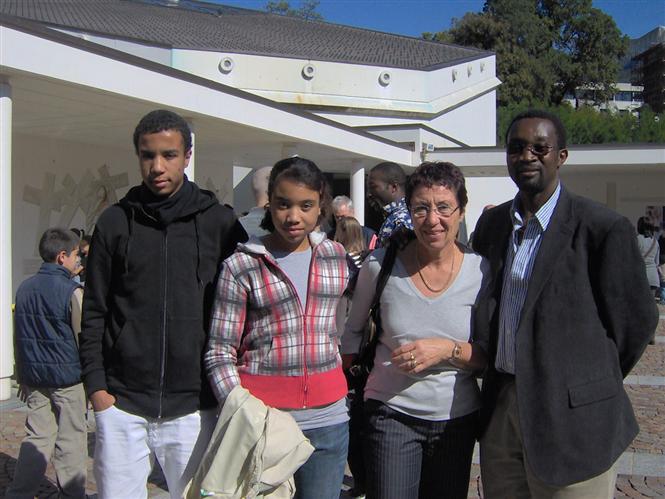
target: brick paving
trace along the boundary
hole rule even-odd
[[[636,461],[660,463],[665,453],[665,391],[662,386],[649,386],[637,384],[626,384],[626,390],[633,404],[640,427],[640,432],[627,450]],[[24,426],[25,408],[15,400],[0,402],[0,498],[4,498],[4,492],[13,475],[20,444],[24,434]],[[662,476],[626,475],[620,474],[617,481],[615,498],[638,498],[665,497],[665,468],[650,474]],[[665,306],[659,306],[661,317],[657,331],[657,344],[648,346],[644,356],[631,374],[636,376],[659,377],[665,376]],[[158,466],[149,479],[148,489],[150,499],[160,499],[169,497]],[[37,497],[41,499],[57,499],[57,491],[53,467],[49,464],[45,478],[42,483]],[[482,498],[482,491],[479,466],[473,463],[468,498]],[[96,497],[96,487],[92,473],[92,458],[88,462],[88,476],[87,491],[92,497]],[[94,445],[94,430],[90,431],[89,438],[89,455],[92,456]],[[348,476],[340,498],[349,498],[345,490],[352,484]]]

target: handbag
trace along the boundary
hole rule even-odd
[[[390,244],[387,248],[377,280],[375,292],[363,330],[362,338],[358,353],[347,372],[347,381],[350,389],[353,389],[357,393],[361,393],[364,389],[367,379],[373,367],[376,349],[381,332],[380,319],[380,298],[391,272],[397,254],[398,244]]]

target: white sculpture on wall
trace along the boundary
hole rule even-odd
[[[35,241],[38,241],[41,235],[48,227],[52,226],[51,219],[52,212],[59,212],[59,216],[56,225],[62,227],[70,227],[76,213],[79,208],[85,217],[85,233],[91,233],[98,216],[104,209],[117,201],[116,190],[128,186],[129,182],[128,173],[121,173],[111,176],[108,165],[103,165],[97,169],[98,178],[90,170],[86,170],[78,182],[69,174],[64,175],[60,188],[56,189],[56,175],[52,173],[44,173],[41,189],[26,185],[23,194],[23,201],[39,206],[39,218],[35,233]]]
[[[38,250],[37,245],[40,237],[46,229],[54,225],[67,228],[71,226],[78,210],[85,216],[84,228],[85,234],[91,234],[98,217],[104,209],[118,201],[116,190],[129,186],[129,178],[127,172],[111,175],[108,165],[104,164],[97,169],[97,177],[90,169],[86,170],[77,182],[72,175],[66,174],[60,183],[60,187],[56,187],[56,174],[50,173],[44,173],[41,188],[25,185],[22,198],[25,202],[39,207],[38,223],[34,232],[33,258],[24,259],[24,273],[29,274],[34,273],[42,260],[34,258],[38,256]],[[205,188],[213,192],[222,203],[231,203],[232,191],[227,181],[220,188],[216,187],[211,177],[207,177],[205,184]],[[53,212],[59,213],[58,219],[55,225],[51,220]]]

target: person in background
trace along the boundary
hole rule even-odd
[[[658,237],[659,249],[659,265],[658,270],[660,282],[660,287],[658,291],[659,303],[665,306],[665,232],[661,228],[659,239]]]
[[[86,234],[81,237],[79,244],[80,268],[77,275],[78,275],[80,282],[83,285],[85,282],[86,275],[85,268],[87,264],[87,259],[92,238],[91,236]]]
[[[386,217],[378,232],[379,245],[386,245],[393,232],[402,227],[407,230],[413,230],[411,218],[404,199],[404,188],[407,178],[403,170],[398,164],[390,162],[382,162],[371,169],[368,180],[369,201],[379,205],[385,213]]]
[[[333,198],[332,203],[332,208],[335,224],[341,217],[351,217],[355,218],[355,213],[352,200],[347,196],[341,195]],[[375,231],[368,227],[360,225],[365,244],[365,249],[370,250],[374,250],[378,242],[378,239]],[[331,239],[335,237],[335,231],[328,235]]]
[[[347,391],[346,381],[341,368],[336,323],[336,309],[349,280],[344,248],[315,229],[330,208],[325,176],[313,162],[304,158],[292,157],[277,162],[272,169],[268,186],[269,209],[261,226],[270,233],[260,238],[254,236],[245,244],[239,245],[234,254],[223,262],[217,286],[205,362],[207,372],[217,399],[222,404],[235,386],[240,385],[267,405],[290,413],[315,450],[304,465],[295,474],[296,498],[338,499],[342,485],[348,447],[348,417],[345,398]]]
[[[79,260],[80,264],[72,271],[71,278],[78,284],[83,284],[83,280],[81,275],[84,271],[83,261],[81,259],[81,255],[79,251]],[[69,229],[80,241],[84,234],[84,232],[82,229],[74,228]]]
[[[97,220],[87,263],[80,352],[85,387],[95,412],[96,432],[94,471],[100,499],[147,498],[146,485],[155,457],[161,466],[172,498],[180,498],[185,485],[194,474],[215,425],[217,403],[203,370],[203,359],[216,276],[221,263],[247,236],[232,210],[220,204],[214,194],[189,181],[184,173],[192,153],[191,132],[185,120],[171,111],[157,110],[144,115],[134,130],[133,141],[143,182],[132,188],[120,202],[106,209]]]
[[[519,189],[515,198],[483,213],[475,227],[473,249],[490,261],[492,285],[476,308],[476,337],[490,345],[488,366],[482,384],[484,433],[480,442],[480,461],[484,495],[489,499],[532,497],[544,498],[614,498],[618,459],[639,431],[623,381],[641,356],[658,323],[658,314],[648,286],[631,222],[606,207],[570,192],[560,183],[559,170],[568,158],[565,128],[557,116],[542,110],[529,110],[514,117],[506,133],[506,158],[508,173]]]
[[[45,231],[39,242],[39,252],[43,262],[38,272],[20,285],[16,294],[15,323],[15,355],[18,381],[22,398],[27,404],[25,429],[27,434],[21,445],[12,483],[8,487],[5,493],[7,499],[35,498],[49,461],[52,456],[60,497],[85,499],[87,447],[86,414],[86,399],[81,379],[77,337],[80,331],[82,292],[81,286],[71,279],[72,273],[78,268],[79,237],[67,229],[52,228]]]
[[[367,497],[372,499],[467,498],[471,462],[477,429],[477,414],[480,407],[479,389],[474,372],[485,367],[485,346],[475,342],[472,329],[472,311],[487,277],[488,266],[484,260],[456,240],[468,199],[463,174],[454,164],[425,162],[417,168],[407,181],[405,201],[414,225],[404,246],[399,248],[386,285],[380,297],[380,319],[381,329],[373,366],[364,393],[367,420],[365,461]],[[352,305],[342,341],[345,367],[350,365],[358,349],[378,278],[387,250],[382,247],[369,255],[360,271]]]
[[[249,236],[260,236],[267,235],[268,232],[261,228],[260,225],[265,215],[267,205],[269,200],[268,195],[268,185],[271,168],[273,167],[267,166],[258,169],[253,173],[252,182],[252,189],[255,200],[255,206],[251,208],[247,214],[239,218],[240,222]]]
[[[350,261],[350,271],[352,276],[358,272],[367,253],[367,248],[365,244],[365,239],[363,234],[362,227],[355,218],[348,216],[337,218],[337,225],[334,240],[342,245],[345,249]]]
[[[660,261],[660,248],[655,233],[655,229],[646,217],[640,217],[637,222],[637,243],[644,262],[647,279],[650,287],[653,291],[656,298],[660,282],[658,272],[658,268]]]
[[[342,306],[338,307],[338,314],[337,323],[338,331],[343,332],[348,315],[358,274],[364,260],[368,253],[363,235],[362,227],[355,218],[348,216],[340,216],[337,220],[336,231],[334,240],[343,245],[347,253],[347,261],[350,273],[349,284],[342,299]],[[364,450],[364,422],[362,398],[362,394],[351,390],[348,394],[350,419],[349,428],[349,438],[348,463],[354,482],[354,486],[349,492],[352,497],[360,496],[365,494],[365,470],[363,454]]]

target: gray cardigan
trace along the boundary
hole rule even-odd
[[[659,277],[657,269],[659,262],[660,247],[657,240],[652,237],[648,238],[638,233],[637,240],[639,249],[645,263],[646,275],[650,286],[655,287],[659,287]]]

